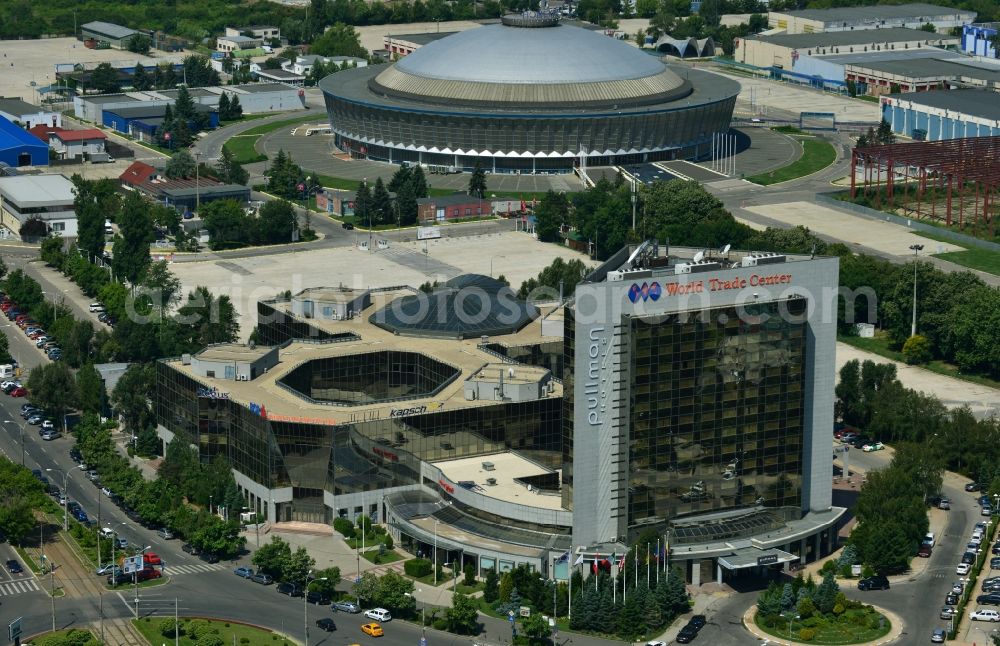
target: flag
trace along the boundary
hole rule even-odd
[[[620,571],[624,566],[625,560],[626,555],[624,554],[623,554],[620,559],[617,566]]]
[[[555,563],[562,563],[568,561],[571,552],[567,551],[566,552],[555,560]]]
[[[598,570],[598,563],[596,559],[592,562],[592,574],[597,574]]]
[[[578,566],[582,564],[584,560],[584,558],[582,554],[576,559],[576,560],[573,564],[574,566]]]

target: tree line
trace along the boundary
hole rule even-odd
[[[542,241],[561,242],[570,231],[589,244],[596,259],[604,261],[624,245],[651,238],[683,246],[716,249],[730,243],[734,249],[834,256],[840,259],[840,285],[859,296],[850,300],[841,298],[838,307],[839,332],[855,335],[855,323],[872,323],[886,332],[890,348],[902,351],[909,362],[918,364],[936,359],[957,365],[962,371],[1000,378],[1000,337],[982,332],[1000,327],[1000,289],[988,285],[970,271],[944,272],[928,262],[917,262],[917,339],[910,340],[914,263],[895,264],[887,260],[853,252],[845,245],[825,243],[804,227],[772,228],[759,232],[737,221],[721,202],[697,183],[675,180],[639,187],[636,230],[632,233],[630,185],[620,179],[616,182],[601,180],[596,186],[570,196],[549,191],[535,208],[537,236]]]

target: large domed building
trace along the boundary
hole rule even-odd
[[[563,24],[554,16],[530,14],[504,17],[501,23],[457,33],[427,44],[394,64],[362,67],[333,74],[320,81],[337,146],[357,157],[400,164],[404,162],[471,170],[477,162],[491,172],[552,173],[571,172],[575,166],[625,164],[659,160],[699,158],[709,153],[712,135],[728,130],[739,85],[723,77],[693,69],[675,72],[657,58],[603,33]]]

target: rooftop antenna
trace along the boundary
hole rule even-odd
[[[722,255],[727,257],[728,258],[729,251],[731,250],[731,244],[727,243],[723,248],[721,251]]]
[[[704,257],[704,251],[700,251],[694,255],[693,261],[694,263],[698,263],[702,261]]]

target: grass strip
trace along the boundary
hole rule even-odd
[[[811,139],[804,139],[800,141],[803,148],[803,154],[799,159],[788,165],[769,172],[747,177],[748,181],[765,186],[779,183],[807,176],[817,172],[833,163],[836,159],[836,150],[831,144],[823,140]]]

